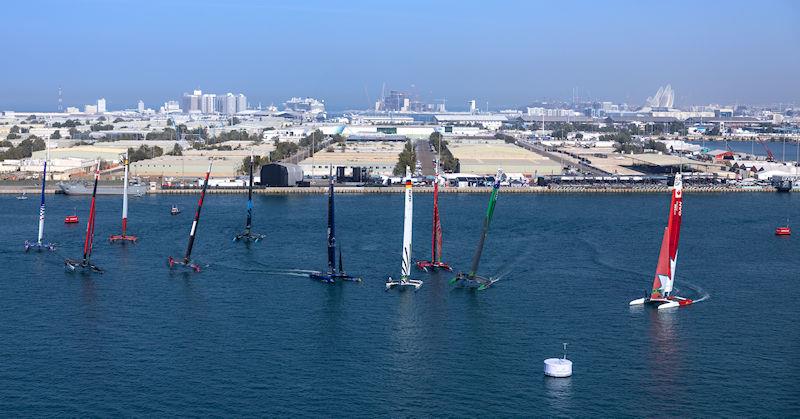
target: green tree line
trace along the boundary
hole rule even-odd
[[[46,148],[46,144],[41,138],[34,136],[30,136],[15,147],[11,147],[7,150],[1,153],[0,154],[0,161],[8,159],[21,159],[31,157],[33,152],[43,150]],[[7,142],[6,144],[11,144]]]
[[[393,174],[397,176],[401,176],[405,174],[406,167],[409,167],[412,172],[409,175],[413,174],[413,171],[416,165],[417,160],[416,155],[413,144],[410,140],[407,141],[403,150],[398,156],[398,162],[393,170]]]
[[[442,134],[438,132],[433,132],[429,138],[429,142],[434,148],[437,154],[440,154],[441,158],[440,165],[442,171],[447,172],[454,173],[459,171],[459,161],[453,155],[447,146],[448,142],[442,138]],[[440,138],[441,140],[441,151],[439,148]]]

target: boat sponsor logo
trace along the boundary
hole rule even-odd
[[[680,216],[682,216],[682,202],[676,202],[674,205],[673,210],[673,214]]]

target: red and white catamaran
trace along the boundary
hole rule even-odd
[[[416,265],[418,269],[425,271],[441,269],[451,271],[453,270],[448,264],[442,261],[442,229],[439,215],[438,200],[438,193],[440,177],[439,174],[439,159],[437,158],[436,162],[433,197],[433,212],[432,235],[432,250],[431,259],[427,261],[417,261]]]
[[[665,230],[659,255],[657,267],[653,282],[652,290],[649,296],[631,301],[629,305],[657,305],[661,309],[683,306],[692,304],[693,300],[686,298],[672,295],[675,276],[676,263],[682,213],[682,185],[681,174],[677,173],[675,179],[672,194],[668,224]]]
[[[128,187],[129,159],[127,151],[123,159],[124,171],[123,201],[122,212],[122,232],[118,235],[111,235],[109,238],[109,242],[113,243],[117,242],[124,243],[129,241],[135,243],[137,242],[137,237],[133,235],[127,235],[128,195]]]
[[[100,164],[98,161],[94,177],[94,183],[86,232],[84,244],[83,259],[65,259],[65,267],[69,273],[78,270],[88,273],[94,272],[103,274],[103,270],[92,263],[91,258],[93,248],[94,228],[95,224],[97,184],[98,184],[100,169]]]
[[[204,180],[196,211],[191,228],[186,252],[184,258],[179,260],[171,256],[168,257],[168,265],[170,269],[177,267],[183,267],[195,272],[200,272],[202,267],[198,264],[192,261],[191,256],[201,212],[208,185],[208,183],[213,161],[209,159],[209,165]]]

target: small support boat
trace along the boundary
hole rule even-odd
[[[791,229],[789,225],[787,219],[787,224],[784,226],[780,226],[775,229],[775,235],[780,236],[787,236],[791,235]]]
[[[411,263],[411,254],[412,234],[413,224],[412,220],[413,216],[413,206],[412,183],[410,172],[410,167],[406,167],[405,192],[404,221],[403,243],[402,256],[401,275],[399,279],[393,279],[390,275],[385,284],[385,289],[388,290],[396,286],[400,288],[407,286],[412,286],[417,291],[423,284],[422,280],[410,279]]]
[[[503,174],[502,170],[498,170],[497,174],[494,181],[487,210],[485,216],[482,229],[481,234],[476,251],[473,257],[471,267],[469,273],[459,272],[456,277],[450,280],[450,284],[457,284],[471,288],[477,288],[477,290],[485,290],[495,283],[497,279],[489,277],[484,277],[477,274],[479,264],[483,249],[492,219]]]
[[[108,238],[110,243],[120,242],[123,243],[130,241],[131,242],[136,243],[137,237],[126,234],[128,205],[128,181],[129,161],[127,151],[123,160],[124,168],[124,177],[123,196],[122,219],[122,231],[120,235],[112,235]]]
[[[196,235],[196,230],[200,219],[200,215],[206,192],[213,161],[209,161],[209,165],[205,177],[200,197],[191,228],[189,238],[187,249],[184,257],[182,260],[178,260],[169,255],[168,260],[168,265],[170,269],[179,266],[190,269],[195,272],[200,272],[202,267],[191,260],[191,254]]]
[[[328,266],[326,272],[321,271],[309,273],[310,278],[324,283],[333,284],[339,281],[361,282],[361,278],[352,276],[345,272],[342,261],[342,254],[341,247],[339,247],[339,264],[337,269],[335,258],[336,254],[335,223],[334,190],[334,180],[331,169],[328,198],[328,217],[327,240],[327,258]]]
[[[181,213],[181,211],[176,205],[172,205],[170,212],[171,215],[177,215]]]
[[[28,198],[28,197],[24,191],[22,194],[17,196],[16,199],[19,200],[27,200]]]
[[[77,215],[75,210],[73,213],[73,215],[69,215],[65,217],[64,222],[66,224],[75,224],[79,222],[79,219]]]
[[[73,272],[77,270],[81,270],[87,273],[94,272],[103,274],[103,270],[95,265],[91,262],[91,256],[93,248],[93,243],[96,207],[96,194],[100,168],[99,161],[95,173],[94,184],[86,233],[84,245],[83,259],[64,259],[65,267],[69,272]]]
[[[664,232],[655,275],[653,281],[652,290],[645,297],[631,301],[628,305],[656,305],[659,310],[676,307],[689,305],[693,303],[691,299],[678,296],[672,294],[675,275],[678,246],[682,216],[682,185],[681,174],[677,173],[675,179],[672,194],[668,224]]]

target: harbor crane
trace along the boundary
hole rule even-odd
[[[759,144],[760,143],[767,153],[767,161],[770,162],[775,162],[774,155],[772,152],[766,144],[765,140],[758,139]]]

